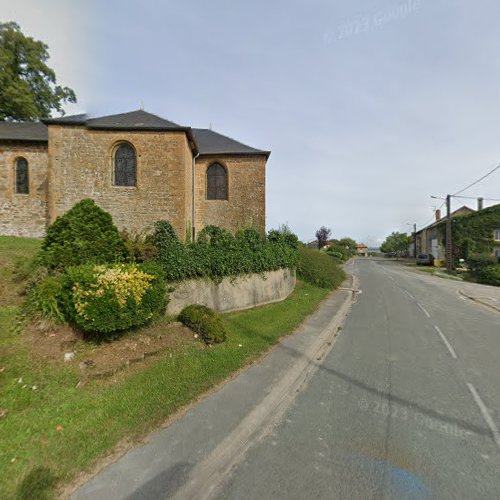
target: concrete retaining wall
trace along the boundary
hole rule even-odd
[[[296,281],[295,271],[287,269],[276,270],[262,274],[254,274],[234,279],[226,278],[219,284],[206,280],[187,280],[174,285],[175,290],[169,294],[169,301],[166,314],[176,315],[186,306],[192,304],[202,304],[221,312],[225,312],[245,309],[260,305],[276,302],[283,300],[293,291]]]

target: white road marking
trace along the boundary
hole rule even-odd
[[[410,299],[415,300],[416,300],[414,296],[409,292],[406,290],[404,290],[405,293]]]
[[[434,326],[434,327],[444,343],[448,349],[451,355],[454,359],[457,359],[457,357],[456,353],[446,337],[442,332],[438,326]]]
[[[417,303],[418,307],[422,310],[427,317],[430,318],[430,315],[426,309],[418,302]]]
[[[479,409],[493,436],[494,440],[500,450],[500,432],[490,414],[488,409],[480,397],[478,393],[473,385],[469,383],[466,383]]]

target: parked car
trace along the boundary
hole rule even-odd
[[[398,257],[397,256],[397,252],[389,252],[385,254],[385,257],[390,258]]]
[[[419,254],[418,256],[417,254],[416,264],[419,265],[426,265],[430,266],[434,265],[434,261],[435,259],[433,255],[431,254]]]

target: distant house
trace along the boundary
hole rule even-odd
[[[365,257],[368,255],[368,246],[362,243],[357,245],[356,246],[357,254]]]
[[[460,237],[453,237],[455,257],[466,258],[469,252],[490,253],[500,259],[500,204],[483,209],[479,203],[477,211],[465,205],[451,213],[451,218],[453,222],[453,233],[456,233],[457,226],[462,228]],[[439,261],[445,261],[445,226],[446,218],[441,216],[441,211],[436,210],[436,219],[433,223],[417,232],[416,237],[417,254],[431,254]]]

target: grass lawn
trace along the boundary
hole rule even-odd
[[[136,441],[163,422],[169,415],[262,354],[282,336],[294,330],[319,305],[329,291],[299,281],[293,294],[283,302],[241,312],[223,315],[228,331],[228,342],[207,349],[193,344],[168,348],[153,362],[120,373],[111,379],[93,380],[77,389],[79,378],[78,367],[57,364],[32,356],[21,340],[23,333],[13,328],[21,301],[17,294],[19,288],[12,289],[0,306],[0,416],[0,498],[51,498],[57,495],[58,488],[72,480],[78,472],[90,469],[97,458],[105,456],[122,440]],[[13,257],[33,255],[40,243],[35,240],[0,237],[0,259],[3,269],[0,278],[1,290],[13,287]]]

